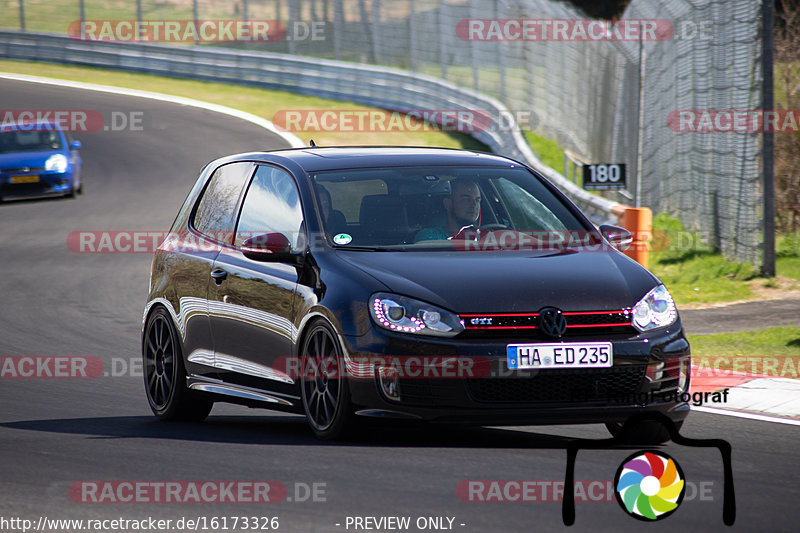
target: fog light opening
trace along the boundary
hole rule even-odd
[[[687,357],[680,360],[679,368],[678,387],[678,393],[688,392],[690,377],[690,361]]]
[[[662,380],[664,376],[664,368],[665,366],[663,362],[660,362],[655,364],[651,364],[647,366],[646,377],[649,382],[656,382]]]
[[[400,401],[399,373],[395,368],[379,367],[377,370],[378,378],[381,390],[386,398],[396,401]]]

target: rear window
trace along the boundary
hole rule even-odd
[[[213,174],[197,205],[192,224],[197,231],[216,240],[229,240],[219,238],[220,234],[225,233],[232,234],[235,221],[234,218],[237,212],[237,205],[243,189],[253,171],[253,164],[249,162],[238,162],[221,166]]]

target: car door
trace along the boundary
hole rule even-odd
[[[181,327],[184,331],[184,348],[187,361],[187,371],[191,374],[214,374],[213,345],[208,315],[208,293],[214,260],[226,238],[232,236],[242,192],[255,166],[249,162],[238,162],[223,165],[214,170],[203,192],[193,207],[188,223],[172,237],[176,240],[170,244],[169,268],[172,272],[171,277],[175,293],[176,311]]]
[[[222,379],[229,382],[285,394],[289,402],[297,401],[293,379],[277,369],[276,362],[280,357],[292,357],[297,331],[294,322],[295,302],[297,298],[298,268],[289,264],[253,260],[242,254],[242,243],[250,237],[277,232],[289,237],[292,249],[298,249],[304,241],[302,234],[303,218],[298,189],[292,176],[283,169],[268,165],[259,165],[245,195],[232,245],[224,246],[214,263],[213,271],[219,275],[209,289],[209,314],[215,348],[215,365]]]

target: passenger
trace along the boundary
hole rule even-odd
[[[334,235],[343,232],[347,229],[347,222],[345,216],[341,211],[332,209],[332,201],[330,192],[324,186],[318,185],[318,196],[320,203],[320,209],[324,225],[326,230],[329,235]]]

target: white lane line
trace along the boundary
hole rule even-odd
[[[709,407],[696,407],[692,406],[691,410],[711,414],[715,414],[735,417],[753,420],[767,422],[777,423],[796,426],[800,426],[800,420],[796,420],[784,418],[774,417],[756,414]]]
[[[18,74],[0,73],[0,79],[5,79],[73,88],[121,95],[148,99],[188,106],[219,113],[245,120],[263,128],[281,137],[293,148],[307,147],[305,143],[297,136],[289,132],[279,130],[271,121],[243,111],[224,106],[183,97],[146,91],[87,83]]]

